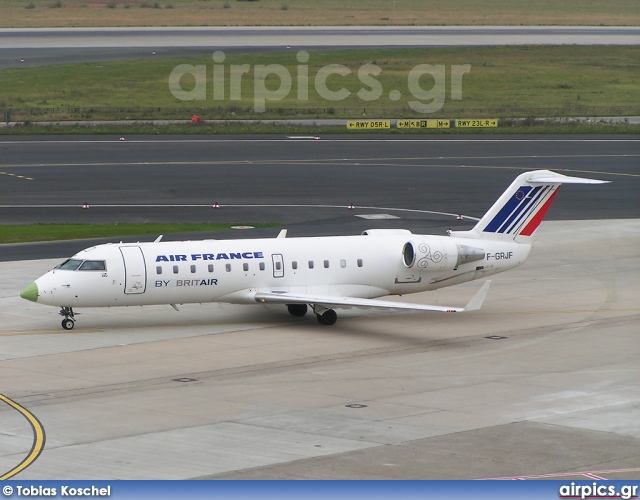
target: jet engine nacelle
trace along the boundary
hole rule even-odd
[[[408,268],[412,268],[422,271],[445,271],[458,269],[458,267],[465,264],[479,261],[485,259],[485,249],[455,243],[447,239],[428,239],[409,241],[403,246],[403,264]]]

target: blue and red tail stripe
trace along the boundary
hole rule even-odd
[[[538,227],[544,218],[555,197],[557,194],[559,187],[558,185],[541,209],[537,211],[535,215],[527,225],[520,233],[521,236],[531,236],[535,231]]]
[[[545,196],[547,189],[539,186],[532,189],[526,196],[521,205],[508,219],[500,228],[497,232],[509,234],[531,214],[539,204],[541,199]]]
[[[520,234],[523,236],[525,231],[530,230],[528,235],[532,234],[540,223],[547,211],[553,196],[549,200],[545,200],[553,191],[553,186],[549,185],[543,186],[538,186],[534,188],[525,185],[518,188],[514,194],[505,204],[492,220],[488,223],[483,232],[505,234],[510,234],[517,233],[520,227],[533,215],[535,215]],[[534,229],[532,223],[537,220]]]

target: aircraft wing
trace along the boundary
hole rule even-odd
[[[285,292],[280,293],[270,292],[258,292],[255,296],[256,302],[268,304],[310,304],[333,308],[347,309],[352,308],[377,308],[393,310],[404,310],[446,312],[464,312],[480,310],[483,302],[488,292],[491,283],[488,279],[465,307],[451,307],[397,302],[351,297],[329,296],[319,296],[303,294],[292,294]]]

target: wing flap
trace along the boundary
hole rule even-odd
[[[465,307],[454,307],[420,304],[397,302],[351,297],[329,296],[318,296],[302,294],[277,293],[269,292],[259,292],[255,294],[256,302],[268,304],[312,304],[330,308],[348,309],[353,308],[374,308],[392,310],[406,310],[440,312],[466,312],[479,310],[488,292],[491,283],[488,279]]]

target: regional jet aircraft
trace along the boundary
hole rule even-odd
[[[273,239],[215,240],[169,242],[125,243],[99,245],[83,250],[30,284],[21,294],[22,298],[42,304],[61,307],[62,327],[70,331],[75,325],[74,308],[154,305],[167,304],[178,310],[177,304],[217,302],[240,304],[284,304],[292,316],[304,316],[310,306],[321,324],[332,325],[338,320],[335,309],[366,308],[444,312],[459,312],[479,310],[487,293],[490,281],[486,282],[464,308],[375,300],[379,297],[408,294],[436,289],[483,278],[514,268],[526,260],[532,247],[533,236],[550,206],[561,184],[599,184],[605,181],[565,176],[544,169],[520,174],[476,225],[470,231],[453,231],[448,236],[418,235],[407,230],[385,229],[368,230],[357,236],[286,238],[286,229]]]

